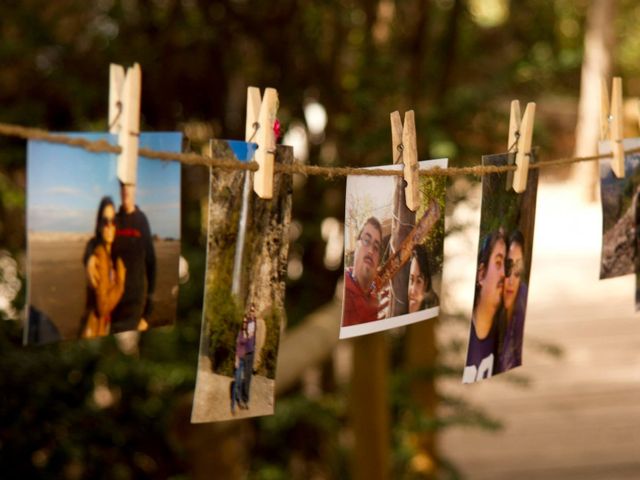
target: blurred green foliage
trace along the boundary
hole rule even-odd
[[[348,465],[347,452],[339,438],[342,424],[346,415],[346,404],[343,396],[330,394],[314,400],[297,393],[278,401],[277,415],[261,418],[260,423],[261,433],[255,450],[258,455],[254,478],[264,480],[276,479],[303,478],[313,474],[321,478],[348,478]],[[286,438],[290,449],[282,449],[282,438]]]
[[[197,340],[197,323],[186,319],[181,329],[162,328],[144,336],[139,346],[139,357],[122,354],[113,337],[84,342],[67,342],[41,347],[15,347],[21,336],[15,321],[0,321],[0,347],[3,353],[0,386],[4,392],[10,392],[0,403],[0,460],[3,478],[167,478],[181,471],[182,447],[173,443],[167,432],[178,400],[193,389],[195,354],[186,354]]]

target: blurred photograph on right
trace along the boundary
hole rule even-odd
[[[640,181],[640,153],[625,154],[625,178],[617,178],[612,169],[610,159],[600,160],[600,191],[602,210],[602,244],[600,268],[600,279],[605,279],[619,277],[637,272],[636,262],[636,246],[638,215],[636,206],[638,201]],[[640,147],[640,138],[623,139],[624,150]],[[601,141],[599,145],[599,154],[603,155],[611,152],[610,141]]]

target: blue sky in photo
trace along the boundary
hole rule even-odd
[[[30,231],[49,232],[90,233],[94,231],[98,205],[103,196],[110,195],[119,209],[121,204],[119,183],[116,174],[117,155],[106,153],[92,153],[80,148],[38,141],[29,141],[27,148],[27,224]],[[139,157],[137,179],[136,203],[148,218],[152,233],[164,237],[180,238],[180,163],[168,162]],[[182,134],[178,132],[154,132],[140,134],[140,147],[166,151],[180,152],[182,147]],[[117,140],[116,136],[108,133],[67,133],[67,135],[94,141],[103,139],[115,144]]]
[[[225,140],[228,144],[232,150],[234,154],[239,161],[245,162],[249,162],[253,158],[254,154],[257,149],[257,143],[250,143],[242,141],[234,140]]]

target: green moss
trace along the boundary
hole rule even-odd
[[[429,253],[431,272],[437,272],[441,271],[443,262],[443,245],[445,230],[445,203],[446,177],[420,177],[420,191],[423,198],[416,214],[417,219],[421,218],[425,211],[431,200],[435,200],[440,208],[440,216],[424,242],[426,248]]]
[[[209,329],[209,354],[214,372],[222,375],[233,376],[234,367],[235,345],[236,336],[242,324],[242,310],[236,297],[232,295],[228,284],[217,284],[210,286],[207,292],[206,307],[206,319]]]
[[[234,369],[235,343],[236,336],[241,326],[242,318],[242,312],[239,299],[232,295],[231,290],[235,243],[235,232],[216,232],[214,239],[220,241],[214,251],[210,252],[205,289],[205,318],[207,323],[209,335],[209,354],[214,372],[223,375],[232,376]]]
[[[266,328],[266,336],[261,355],[262,360],[260,368],[260,374],[264,375],[269,378],[274,379],[275,375],[277,359],[277,355],[280,336],[280,328],[282,317],[276,307],[272,306],[264,316]]]

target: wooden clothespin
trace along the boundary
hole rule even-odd
[[[417,142],[414,110],[406,111],[403,125],[398,110],[390,114],[391,123],[393,159],[395,165],[402,162],[403,166],[404,179],[406,183],[405,190],[405,195],[406,205],[408,209],[415,212],[419,205],[419,183],[417,147]]]
[[[624,159],[625,155],[623,141],[624,131],[623,114],[622,81],[621,77],[614,77],[612,82],[611,101],[609,105],[608,91],[605,78],[601,81],[601,105],[600,128],[600,140],[610,140],[613,159],[611,164],[614,174],[619,178],[624,178],[625,174],[624,165]]]
[[[117,168],[117,175],[120,181],[126,184],[135,184],[137,177],[137,168],[140,127],[141,76],[140,65],[136,63],[131,67],[125,70],[121,65],[110,64],[109,116],[109,133],[118,134],[118,144],[123,149],[118,157]]]
[[[276,89],[266,88],[262,99],[259,88],[249,86],[247,96],[247,113],[245,137],[247,142],[255,142],[258,146],[255,155],[255,159],[259,166],[253,177],[254,190],[259,197],[265,199],[271,199],[273,195],[273,184],[275,149],[275,140],[274,125],[278,108],[278,94]]]
[[[507,190],[509,190],[512,186],[515,192],[520,193],[526,189],[529,165],[529,157],[531,153],[531,147],[536,104],[532,102],[528,103],[523,116],[520,115],[520,104],[518,100],[512,100],[511,105],[508,142],[508,153],[515,153],[516,172],[508,172],[507,179]]]

